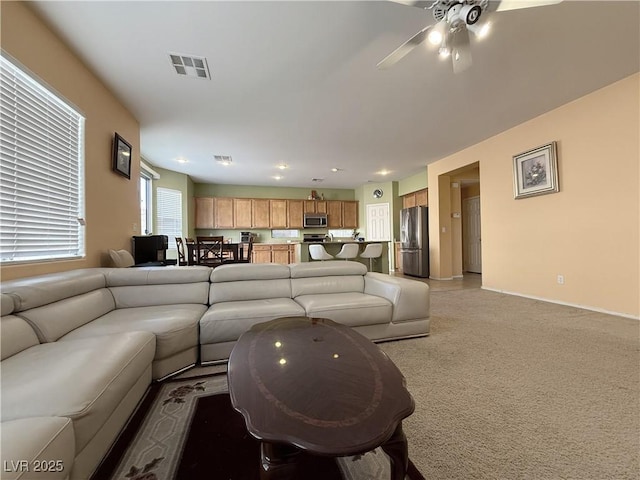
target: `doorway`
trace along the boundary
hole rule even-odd
[[[475,196],[463,199],[463,267],[464,271],[478,274],[482,273],[481,236],[480,196]]]

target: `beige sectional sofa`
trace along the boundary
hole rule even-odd
[[[263,264],[225,265],[212,271],[209,302],[210,306],[200,322],[201,361],[206,364],[226,361],[236,341],[240,335],[254,324],[286,316],[307,316],[328,318],[337,322],[348,325],[374,341],[378,341],[427,335],[429,331],[429,297],[428,286],[424,283],[377,273],[367,273],[366,267],[359,262],[330,261],[287,265]]]
[[[152,380],[160,380],[196,364],[199,356],[202,363],[225,361],[238,337],[255,323],[289,315],[323,316],[353,326],[371,339],[380,340],[429,334],[429,288],[423,283],[366,272],[362,263],[336,262],[288,265],[225,265],[212,270],[205,267],[166,267],[123,269],[84,269],[5,282],[1,286],[1,385],[2,479],[55,478],[88,479],[132,414]]]

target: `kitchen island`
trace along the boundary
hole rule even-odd
[[[333,240],[335,241],[311,242],[304,242],[300,243],[300,251],[299,262],[308,262],[313,261],[310,256],[308,246],[315,244],[322,244],[330,255],[335,256],[340,250],[345,243],[357,243],[360,247],[359,254],[363,252],[367,245],[371,243],[380,243],[382,246],[382,253],[380,257],[373,260],[373,272],[389,273],[389,251],[388,242],[372,242],[364,241],[360,242],[352,241],[343,241]],[[369,259],[366,259],[358,257],[351,260],[362,263],[368,267],[369,267]]]

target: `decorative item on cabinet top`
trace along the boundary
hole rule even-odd
[[[358,201],[352,200],[331,200],[261,199],[221,197],[195,197],[195,229],[242,229],[249,228],[272,229],[299,229],[304,228],[304,213],[314,213],[327,214],[327,224],[325,228],[358,228]]]

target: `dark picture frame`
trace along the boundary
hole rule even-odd
[[[551,193],[555,193],[559,191],[557,167],[557,153],[556,141],[522,153],[513,157],[514,180],[514,198],[518,199]]]
[[[112,161],[112,170],[130,180],[131,166],[132,146],[116,132],[113,144]]]

